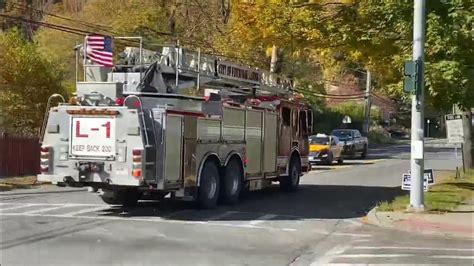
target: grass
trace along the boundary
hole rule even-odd
[[[455,210],[457,206],[464,204],[465,201],[469,200],[473,201],[474,189],[474,169],[469,169],[463,174],[461,179],[455,179],[453,176],[442,181],[442,183],[436,184],[430,187],[428,192],[425,192],[425,209],[429,212],[449,212]],[[392,202],[381,202],[378,206],[378,211],[401,211],[405,210],[409,203],[409,195],[405,195],[401,196],[397,196]]]
[[[37,177],[35,176],[23,176],[21,177],[16,177],[4,178],[0,179],[0,191],[7,191],[15,189],[23,189],[32,188],[38,186],[42,184],[41,182],[37,182]]]

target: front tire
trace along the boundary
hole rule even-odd
[[[332,165],[333,160],[334,160],[332,152],[328,152],[327,158],[325,162],[326,165]]]
[[[339,165],[342,165],[344,161],[343,162],[343,157],[341,153],[340,157],[337,162]]]
[[[367,146],[364,146],[364,148],[361,154],[361,159],[365,159],[367,158],[368,150]]]
[[[301,164],[300,164],[298,159],[296,157],[292,159],[290,163],[290,167],[288,176],[282,177],[280,179],[280,188],[285,191],[288,192],[295,192],[298,190],[299,186],[301,171]]]
[[[215,163],[211,161],[207,161],[204,165],[201,174],[200,179],[200,183],[198,191],[198,198],[197,202],[199,207],[204,209],[208,209],[215,208],[217,204],[217,202],[219,195],[219,172],[217,167]]]
[[[223,177],[221,181],[221,194],[223,202],[230,204],[235,204],[238,202],[241,190],[242,190],[243,176],[242,169],[240,164],[235,158],[229,162],[225,168],[225,172]]]

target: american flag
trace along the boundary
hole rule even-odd
[[[86,38],[86,45],[87,57],[97,64],[106,67],[113,67],[113,60],[112,41],[112,37],[108,36],[92,35],[88,35]]]

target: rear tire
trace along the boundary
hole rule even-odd
[[[229,162],[225,168],[225,172],[223,177],[221,180],[221,194],[223,202],[230,204],[235,204],[238,202],[241,190],[242,190],[243,179],[243,175],[241,166],[239,162],[235,159],[234,159]]]
[[[288,176],[281,177],[280,180],[280,188],[285,191],[288,192],[295,192],[298,190],[299,186],[301,170],[301,166],[298,159],[295,156],[291,161],[290,163],[289,172]]]
[[[339,165],[343,164],[344,160],[343,162],[343,158],[342,155],[341,155],[337,162]]]
[[[328,152],[327,158],[325,162],[326,165],[332,165],[333,160],[334,160],[332,152]]]
[[[361,154],[361,159],[365,159],[367,158],[368,150],[367,146],[364,146],[364,148]]]
[[[125,207],[131,207],[136,206],[141,195],[138,191],[131,189],[126,189],[128,190],[112,191],[106,191],[101,195],[100,196],[105,203],[113,205],[122,205]]]
[[[219,195],[219,172],[217,167],[215,163],[211,161],[206,161],[201,172],[197,203],[200,208],[207,209],[216,208],[217,202]]]

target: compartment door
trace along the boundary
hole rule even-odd
[[[256,174],[261,174],[262,158],[262,112],[258,111],[247,110],[246,115],[246,130],[245,132],[246,136],[247,160],[248,158],[247,169],[247,173],[255,175]]]
[[[263,168],[265,173],[276,173],[277,149],[277,133],[278,129],[277,118],[277,114],[269,113],[265,113],[264,128],[264,162],[263,160],[264,166]]]
[[[180,186],[182,182],[182,164],[183,142],[183,117],[174,115],[166,114],[165,131],[165,157],[164,159],[165,163],[164,184],[165,188],[172,188]]]

